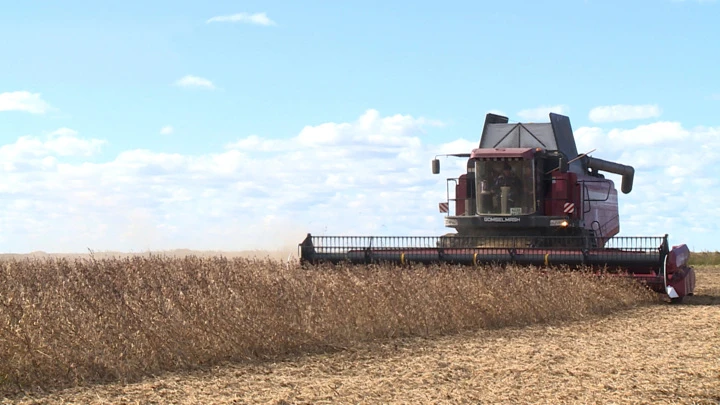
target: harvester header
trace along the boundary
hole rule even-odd
[[[370,262],[427,263],[443,262],[467,265],[515,263],[537,265],[564,265],[578,267],[603,267],[641,279],[657,291],[664,293],[676,300],[693,293],[695,282],[694,270],[686,264],[690,253],[685,245],[670,247],[667,235],[660,237],[616,237],[620,230],[618,206],[618,194],[613,181],[605,178],[603,172],[612,173],[622,176],[621,191],[625,194],[631,193],[635,173],[632,166],[592,157],[587,152],[579,155],[569,118],[558,114],[550,113],[548,123],[510,123],[507,117],[487,113],[478,147],[473,150],[437,156],[432,161],[432,173],[437,174],[441,171],[438,156],[450,156],[467,159],[466,170],[457,177],[447,178],[446,200],[439,203],[439,211],[445,215],[443,224],[456,232],[434,237],[314,237],[309,234],[300,246],[301,261],[305,263],[332,262],[366,263]]]

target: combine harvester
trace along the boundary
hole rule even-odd
[[[695,272],[688,264],[689,250],[685,244],[670,247],[667,235],[659,237],[619,237],[618,193],[612,180],[606,179],[599,171],[622,175],[621,191],[626,194],[632,191],[634,168],[578,153],[569,117],[551,113],[549,123],[509,123],[507,117],[487,113],[479,147],[468,153],[441,155],[467,158],[467,172],[456,178],[447,179],[447,200],[439,204],[441,213],[446,213],[445,226],[456,229],[456,233],[430,237],[313,236],[309,233],[299,247],[301,263],[317,264],[322,262],[363,264],[385,262],[401,264],[414,263],[446,263],[474,266],[485,264],[508,264],[605,269],[613,273],[628,275],[644,282],[656,292],[666,294],[674,302],[680,302],[684,296],[692,295],[695,287]],[[432,163],[432,172],[437,175],[440,171],[440,163],[436,156]],[[455,213],[449,214],[453,202]],[[454,198],[449,194],[454,188]]]

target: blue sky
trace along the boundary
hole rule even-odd
[[[430,173],[429,161],[439,151],[463,152],[477,143],[486,111],[501,111],[515,121],[545,121],[549,110],[570,115],[581,148],[598,148],[594,156],[637,166],[636,187],[632,194],[620,196],[623,235],[671,234],[671,242],[686,242],[696,249],[720,249],[720,211],[716,207],[719,170],[720,104],[718,2],[690,0],[620,1],[586,0],[549,2],[312,1],[102,2],[79,1],[18,3],[5,7],[0,17],[0,53],[0,158],[0,202],[7,208],[0,220],[0,245],[4,251],[138,250],[179,248],[218,249],[264,248],[292,244],[306,232],[329,233],[438,234],[444,231],[436,203],[445,196],[444,180]],[[455,174],[447,163],[442,178]]]

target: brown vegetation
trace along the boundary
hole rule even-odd
[[[714,251],[716,252],[708,251],[704,251],[702,252],[692,252],[690,256],[690,265],[716,266],[720,266],[720,251]]]
[[[279,361],[230,363],[195,371],[169,372],[131,384],[113,383],[55,391],[46,395],[27,395],[12,402],[27,405],[137,403],[209,404],[351,404],[468,403],[499,404],[516,403],[539,404],[720,404],[720,329],[720,267],[699,266],[698,271],[698,291],[681,305],[649,305],[574,322],[551,323],[463,332],[440,337],[384,339],[354,344],[342,351],[310,355],[288,356]]]
[[[498,268],[465,269],[446,266],[398,268],[380,266],[303,269],[272,260],[183,257],[136,256],[119,259],[16,259],[0,261],[0,394],[9,395],[22,390],[46,389],[113,380],[127,381],[166,371],[305,352],[312,352],[379,338],[446,334],[470,329],[520,326],[534,323],[577,319],[656,301],[657,297],[630,280],[571,272],[544,272],[526,268]]]

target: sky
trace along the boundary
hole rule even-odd
[[[446,199],[446,178],[460,175],[465,162],[442,158],[442,174],[432,175],[430,161],[439,153],[467,153],[478,144],[486,112],[499,112],[516,122],[547,122],[549,111],[570,116],[580,152],[594,150],[592,156],[633,166],[636,172],[633,192],[619,195],[621,236],[670,236],[671,244],[686,243],[693,250],[720,250],[720,54],[720,2],[709,0],[442,1],[164,1],[68,1],[9,2],[0,15],[0,205],[0,252],[146,251],[183,248],[207,250],[279,249],[296,246],[308,232],[317,235],[439,235],[448,232],[437,204]],[[619,190],[620,177],[608,174]]]

